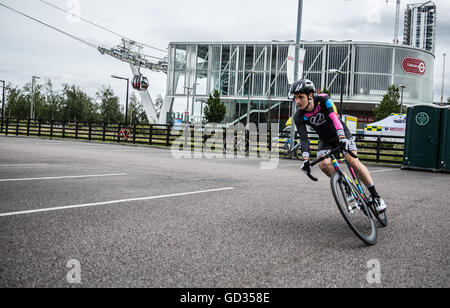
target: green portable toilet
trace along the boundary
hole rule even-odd
[[[439,166],[439,170],[445,172],[450,172],[450,106],[441,110],[441,124],[440,147],[440,153]]]
[[[439,150],[440,140],[441,112],[442,108],[434,105],[418,105],[408,108],[404,158],[403,169],[412,169],[438,171],[439,167],[439,161],[440,155]]]

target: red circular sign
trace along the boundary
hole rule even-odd
[[[406,73],[420,75],[424,75],[426,72],[426,66],[425,61],[415,58],[407,57],[403,59],[402,64],[403,71]]]

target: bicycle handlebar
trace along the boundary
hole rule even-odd
[[[343,151],[345,145],[343,144],[340,145],[340,146],[330,151],[329,152],[329,153],[317,159],[311,163],[311,167],[312,167],[325,160],[329,158],[333,155],[335,154]],[[318,179],[311,175],[313,174],[309,173],[306,175],[312,180],[315,182],[319,181],[318,180]],[[351,151],[345,152],[349,154],[354,158],[356,159],[359,157]]]
[[[311,175],[313,174],[309,173],[307,175],[312,181],[317,182],[318,182],[318,179]]]

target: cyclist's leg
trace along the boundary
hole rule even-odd
[[[331,159],[327,159],[319,163],[319,166],[322,171],[323,172],[329,177],[331,177],[334,173],[335,172]],[[322,140],[319,140],[319,143],[317,153],[317,157],[319,158],[327,154],[327,150],[328,151],[333,149],[333,147]]]
[[[375,187],[373,180],[369,171],[366,166],[359,161],[359,159],[356,159],[347,153],[346,158],[361,180],[370,192],[371,202],[376,201],[375,206],[376,204],[376,209],[378,213],[383,213],[387,207],[385,202],[378,193]],[[357,154],[357,151],[353,151],[354,154]]]
[[[368,169],[359,159],[355,158],[353,158],[350,154],[346,153],[345,156],[346,160],[348,161],[350,165],[362,182],[366,187],[370,187],[374,185],[373,179],[372,178]],[[352,143],[350,147],[350,149],[356,156],[358,151],[355,139],[352,135],[348,129],[345,130],[345,131],[347,139],[352,141]]]
[[[346,153],[346,159],[362,182],[367,187],[373,186],[374,183],[370,173],[367,167],[358,159],[353,158],[350,154]],[[351,151],[356,155],[357,155],[357,151],[355,150],[356,151]]]

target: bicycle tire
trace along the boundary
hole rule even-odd
[[[286,147],[285,148],[284,146],[279,149],[279,156],[282,158],[288,158],[290,154],[290,150],[288,146]]]
[[[353,190],[361,201],[362,209],[356,209],[353,214],[349,210],[344,184],[341,180],[341,174],[337,172],[333,174],[331,181],[331,186],[333,195],[338,208],[345,220],[356,236],[369,246],[375,245],[377,242],[377,229],[366,201],[356,187],[350,183],[350,189]],[[363,225],[367,225],[364,227],[370,232],[364,232],[362,229]],[[340,196],[342,196],[344,202],[342,202]],[[349,217],[351,213],[353,217]],[[363,220],[360,224],[359,220]],[[355,225],[357,221],[359,225]],[[355,215],[359,214],[359,216]]]

